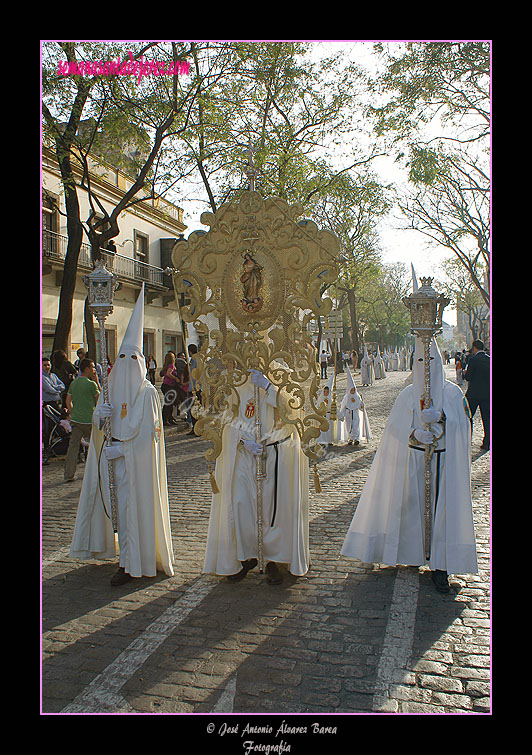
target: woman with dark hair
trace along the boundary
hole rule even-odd
[[[167,352],[164,363],[160,373],[163,378],[161,388],[164,398],[164,402],[162,411],[163,423],[166,427],[178,423],[172,416],[173,410],[177,397],[177,387],[179,383],[175,361],[175,354],[172,352]]]

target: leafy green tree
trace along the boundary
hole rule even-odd
[[[337,55],[318,62],[309,58],[313,45],[304,43],[264,42],[211,43],[211,54],[230,75],[213,83],[204,97],[197,99],[184,140],[188,148],[178,158],[178,172],[190,174],[197,167],[199,180],[198,195],[206,197],[209,209],[214,212],[227,198],[236,199],[249,186],[243,169],[249,160],[249,148],[251,143],[255,167],[258,171],[257,187],[264,196],[278,196],[292,203],[298,201],[309,214],[321,194],[326,193],[334,177],[365,163],[378,154],[373,144],[369,150],[352,150],[347,160],[343,155],[334,168],[330,150],[334,143],[340,144],[342,139],[352,128],[352,113],[357,104],[354,84],[361,75],[354,66],[342,66]],[[194,68],[198,77],[203,75],[205,60],[194,54]]]
[[[465,42],[425,42],[396,45],[377,44],[375,48],[382,58],[384,69],[374,81],[373,90],[376,102],[368,107],[368,114],[374,121],[376,133],[387,142],[407,169],[412,188],[398,200],[399,207],[410,222],[410,227],[429,237],[437,244],[452,251],[468,273],[486,305],[489,306],[490,216],[489,138],[490,130],[490,43],[483,41]],[[486,283],[477,274],[481,262],[487,273]]]
[[[433,124],[438,117],[442,125],[450,124],[460,132],[452,137],[469,142],[488,138],[490,130],[490,43],[483,41],[465,42],[414,42],[397,45],[375,44],[375,51],[383,57],[385,69],[373,83],[373,91],[376,97],[385,102],[369,105],[368,112],[375,121],[376,132],[380,135],[386,134],[391,135],[393,142],[415,141],[422,125]]]
[[[457,310],[462,312],[466,315],[471,335],[471,340],[479,339],[488,342],[489,340],[487,310],[485,303],[477,288],[472,282],[471,277],[460,262],[454,258],[450,258],[442,263],[441,267],[445,275],[446,280],[441,284],[440,288],[456,307]],[[483,279],[483,273],[478,269],[475,273],[477,278]]]
[[[365,170],[356,175],[345,173],[336,177],[330,185],[326,194],[321,197],[314,209],[314,216],[333,231],[340,241],[341,250],[339,260],[341,268],[340,276],[335,288],[339,295],[339,309],[347,304],[350,322],[352,348],[359,353],[361,336],[357,313],[357,299],[358,291],[363,282],[376,277],[379,273],[380,255],[377,227],[378,220],[389,210],[391,203],[390,199],[391,187],[382,185],[369,170]]]
[[[413,151],[413,159],[410,165],[410,175],[414,189],[398,200],[399,207],[409,220],[411,227],[430,238],[443,247],[453,252],[457,260],[463,267],[487,307],[490,302],[490,193],[488,169],[479,158],[471,157],[466,151],[456,148],[452,152],[416,147]],[[478,275],[480,270],[487,273]]]
[[[84,231],[89,240],[93,260],[97,259],[108,241],[119,234],[119,214],[138,203],[155,198],[157,190],[156,174],[164,140],[173,135],[172,128],[177,121],[184,118],[198,90],[195,81],[183,88],[177,76],[140,78],[136,81],[131,76],[87,75],[73,71],[83,71],[91,61],[129,60],[140,65],[146,52],[156,48],[176,65],[190,51],[182,44],[172,43],[166,53],[156,43],[140,44],[116,45],[67,42],[45,44],[43,50],[43,136],[54,143],[65,194],[68,241],[60,296],[56,331],[53,348],[66,350],[72,321],[72,303],[76,281],[77,267]],[[118,146],[118,153],[129,140],[137,147],[126,166],[135,180],[109,213],[92,190],[89,156],[105,154],[114,140]],[[91,314],[86,301],[85,316],[89,353],[96,354]],[[79,189],[87,191],[91,211],[86,219],[80,217]],[[63,54],[72,67],[73,75],[65,76],[58,73]]]
[[[386,346],[399,346],[403,345],[410,330],[410,320],[408,312],[401,299],[411,293],[411,279],[410,272],[404,263],[399,263],[381,265],[377,274],[364,282],[359,293],[359,318],[363,331],[364,341],[378,344],[382,348]]]

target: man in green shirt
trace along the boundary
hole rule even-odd
[[[88,442],[90,438],[92,427],[92,415],[100,393],[95,364],[91,359],[85,358],[80,361],[79,367],[81,374],[70,384],[66,398],[67,416],[70,422],[72,429],[69,445],[65,461],[64,478],[66,482],[76,479],[75,474],[81,440],[83,436]]]

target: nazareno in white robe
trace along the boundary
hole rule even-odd
[[[364,354],[361,363],[360,367],[361,373],[361,377],[360,381],[362,385],[372,385],[375,379],[375,374],[374,367],[372,359],[368,356],[366,347],[364,347]]]
[[[116,482],[118,489],[120,564],[131,577],[154,577],[159,569],[169,576],[175,574],[169,515],[164,437],[160,401],[156,390],[149,380],[144,380],[135,400],[127,413],[138,418],[136,426],[131,429],[132,437],[123,441],[124,456],[114,460]],[[111,509],[107,460],[102,450],[104,434],[96,421],[93,426],[70,555],[80,559],[116,559],[116,546],[111,519]],[[99,402],[103,400],[102,392]]]
[[[290,572],[297,576],[305,575],[309,567],[308,493],[309,485],[308,459],[302,451],[297,431],[290,424],[275,426],[275,409],[277,398],[277,390],[272,384],[266,393],[260,388],[260,405],[263,440],[266,444],[266,477],[263,481],[263,528],[264,560],[287,564]],[[241,438],[254,440],[255,418],[246,416],[246,409],[254,397],[254,387],[249,379],[244,386],[238,388],[240,403],[235,417],[225,425],[222,438],[222,451],[216,462],[215,475],[220,493],[213,493],[203,571],[220,575],[231,575],[240,571],[242,561],[258,557],[257,506],[255,471],[255,457],[246,450],[240,442]],[[269,444],[280,441],[277,447]],[[277,460],[277,484],[275,472]]]
[[[337,420],[330,421],[330,411],[332,399],[332,388],[334,377],[334,372],[324,387],[329,388],[329,394],[325,395],[323,388],[318,398],[318,403],[325,402],[327,409],[325,419],[329,422],[329,426],[327,430],[320,433],[317,442],[322,445],[339,444],[347,441],[348,438],[343,420],[338,416]]]
[[[409,447],[409,437],[414,427],[421,427],[416,417],[419,393],[414,385],[408,385],[398,396],[390,414],[381,440],[341,551],[342,555],[369,563],[418,566],[426,564],[423,544],[424,532],[424,451]],[[438,457],[440,461],[439,478],[439,489],[432,531],[432,543],[429,567],[453,573],[477,573],[477,563],[470,483],[471,441],[470,421],[462,392],[458,386],[446,380],[442,380],[440,392],[442,407],[446,418],[444,442],[445,450],[440,454],[434,453],[432,460],[433,510]]]
[[[330,407],[324,416],[330,424],[326,431],[322,431],[319,436],[317,442],[322,445],[336,445],[341,443],[345,443],[348,439],[348,435],[346,429],[343,419],[338,415],[337,420],[331,420],[330,415]],[[328,404],[330,400],[330,396],[329,399],[323,399]]]
[[[357,391],[353,396],[348,389],[343,399],[339,411],[339,416],[343,422],[346,440],[362,440],[367,441],[371,439],[371,432],[368,417],[360,395]]]

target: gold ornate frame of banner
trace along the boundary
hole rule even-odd
[[[175,291],[184,294],[190,302],[181,308],[183,323],[192,323],[203,340],[192,375],[201,391],[201,406],[197,400],[191,411],[196,418],[195,433],[213,444],[206,454],[212,478],[211,464],[222,451],[222,430],[233,418],[233,405],[239,401],[237,387],[245,384],[249,369],[256,368],[265,374],[278,389],[276,415],[279,422],[293,424],[300,438],[302,450],[314,462],[315,484],[319,491],[316,462],[323,452],[316,440],[328,426],[324,404],[316,405],[320,380],[315,350],[307,326],[311,320],[330,312],[333,300],[320,294],[322,287],[335,282],[339,273],[336,261],[340,243],[332,232],[320,229],[313,221],[296,222],[303,211],[299,204],[290,205],[278,197],[263,198],[258,192],[249,191],[237,202],[227,202],[215,213],[202,213],[201,222],[210,226],[209,232],[192,232],[186,242],[177,242],[172,251]]]

